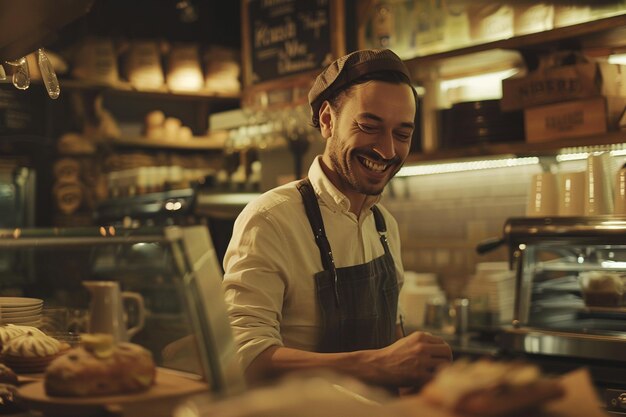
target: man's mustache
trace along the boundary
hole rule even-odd
[[[375,152],[371,151],[360,151],[359,154],[375,162],[387,165],[397,164],[401,163],[401,159],[397,156],[393,158],[389,159],[384,158],[380,157],[380,155]]]

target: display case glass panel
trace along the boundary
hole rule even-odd
[[[32,317],[1,316],[2,323],[32,324],[55,336],[76,342],[81,334],[101,325],[94,321],[94,301],[97,296],[90,283],[107,282],[117,283],[122,296],[124,328],[120,336],[151,350],[157,366],[183,372],[208,382],[213,392],[222,394],[243,390],[243,377],[238,362],[221,289],[222,273],[207,228],[203,226],[187,227],[160,227],[129,229],[113,228],[24,229],[0,230],[0,296],[37,298],[44,301],[41,315]]]

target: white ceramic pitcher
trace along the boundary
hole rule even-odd
[[[102,333],[111,334],[116,342],[129,341],[131,337],[141,330],[144,325],[145,315],[144,302],[143,298],[139,293],[122,291],[120,289],[119,283],[114,281],[86,281],[82,284],[87,288],[91,295],[91,299],[89,313],[89,333]],[[124,306],[124,300],[128,300],[129,303],[135,304],[137,313],[137,323],[132,327],[128,328],[127,315]]]

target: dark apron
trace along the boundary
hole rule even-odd
[[[311,225],[320,252],[324,270],[314,275],[316,285],[317,299],[321,315],[321,332],[317,352],[345,352],[368,349],[378,349],[389,345],[396,340],[396,319],[398,304],[398,289],[395,266],[386,240],[386,227],[383,215],[375,205],[371,208],[385,254],[367,263],[348,267],[336,268],[334,262],[330,245],[326,236],[322,218],[316,195],[308,177],[298,182],[297,187],[302,196],[307,216]]]

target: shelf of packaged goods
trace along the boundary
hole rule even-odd
[[[138,90],[131,86],[131,84],[126,82],[119,82],[112,84],[81,80],[71,79],[60,79],[61,89],[74,90],[94,90],[106,92],[106,93],[121,96],[129,95],[127,96],[161,99],[195,100],[217,102],[222,102],[226,104],[234,104],[238,105],[240,101],[240,94],[218,94],[201,91],[194,92],[190,91],[188,92],[172,91],[165,87],[155,90]]]
[[[594,148],[594,150],[602,150],[603,147],[608,149],[612,145],[626,143],[626,132],[612,132],[601,135],[585,136],[536,143],[519,142],[499,143],[484,143],[471,146],[437,150],[437,151],[426,153],[413,153],[408,156],[406,163],[416,163],[463,159],[474,159],[482,157],[491,157],[501,155],[514,155],[519,157],[530,156],[549,156],[558,154],[562,149],[569,148],[581,148],[581,152],[586,151],[582,148]]]
[[[215,132],[205,136],[198,136],[184,140],[162,139],[157,139],[142,137],[123,137],[109,140],[106,144],[113,147],[144,148],[182,150],[222,150],[227,138],[228,132],[224,131],[222,132]]]
[[[519,50],[526,49],[551,50],[560,42],[586,38],[597,34],[608,33],[623,29],[626,24],[626,14],[621,14],[592,21],[561,27],[546,31],[517,36],[485,43],[476,44],[441,52],[417,57],[405,60],[406,64],[416,74],[421,67],[436,63],[449,58],[466,56],[471,59],[471,55],[480,52],[500,49]]]

